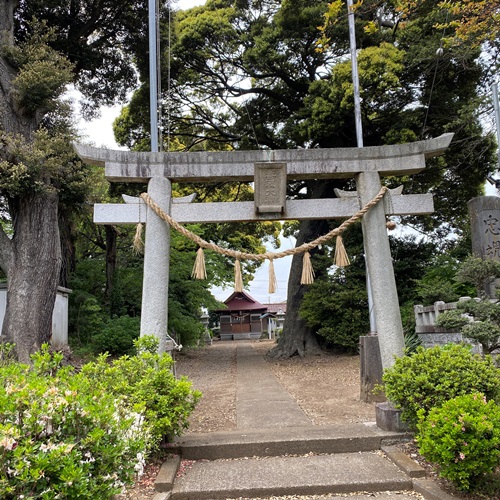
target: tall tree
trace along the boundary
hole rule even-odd
[[[132,49],[146,42],[147,7],[144,2],[117,2],[109,0],[85,0],[47,1],[3,0],[0,5],[0,191],[4,223],[0,232],[0,265],[8,280],[7,310],[2,331],[2,340],[15,341],[18,358],[28,363],[30,354],[50,338],[52,313],[61,265],[61,247],[59,230],[60,208],[64,203],[66,209],[83,197],[86,169],[76,160],[70,144],[72,138],[68,110],[57,100],[70,82],[74,83],[84,94],[89,112],[120,97],[136,82],[131,62]]]
[[[240,149],[263,148],[270,149],[356,146],[346,7],[343,1],[269,0],[208,0],[206,5],[177,13],[170,53],[171,66],[169,130],[181,139],[187,149],[199,148],[201,143],[221,144]],[[481,99],[479,88],[488,74],[479,49],[463,45],[440,51],[444,23],[462,20],[451,10],[444,10],[431,1],[417,2],[366,0],[356,5],[356,30],[358,39],[364,140],[366,146],[406,142],[438,136],[444,132],[455,132],[455,140],[445,156],[429,162],[429,167],[420,175],[394,181],[404,183],[406,192],[425,192],[431,190],[436,194],[436,215],[417,223],[441,237],[450,231],[460,231],[466,220],[466,200],[481,193],[486,174],[492,170],[493,139],[483,133],[479,118]],[[273,354],[285,357],[305,353],[316,344],[311,339],[314,333],[292,315],[288,315],[282,340]],[[305,291],[296,279],[298,260],[292,270],[288,290],[288,311],[298,311]],[[311,183],[289,185],[290,196],[332,196],[333,185],[323,190]],[[135,141],[145,133],[143,123],[137,114],[129,117],[131,128],[124,136]],[[298,240],[312,239],[324,230],[318,223],[301,223]],[[456,26],[450,25],[445,36],[451,36]]]

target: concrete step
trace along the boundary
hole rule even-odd
[[[246,457],[266,457],[286,455],[303,455],[308,453],[327,454],[371,451],[380,450],[381,446],[392,444],[410,439],[410,435],[405,433],[382,431],[373,423],[361,423],[336,426],[320,426],[273,428],[254,430],[209,433],[205,434],[189,434],[177,439],[174,444],[169,446],[169,451],[181,455],[183,459],[194,460],[206,459],[210,460],[225,459],[232,459]]]
[[[203,500],[207,499],[252,498],[286,495],[315,495],[360,492],[400,491],[412,489],[412,480],[380,452],[341,453],[320,455],[290,456],[194,462],[184,475],[175,480],[171,494],[172,500],[189,499]]]

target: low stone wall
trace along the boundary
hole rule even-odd
[[[436,326],[436,322],[439,315],[444,311],[456,309],[458,302],[446,303],[443,301],[439,301],[430,306],[415,305],[414,310],[416,325],[416,334],[425,334],[444,333],[442,334],[456,333],[456,331],[450,331]],[[470,297],[461,297],[459,301],[470,300]]]
[[[447,329],[436,326],[436,322],[439,315],[443,312],[449,310],[457,309],[457,302],[447,303],[439,301],[430,306],[416,305],[414,309],[416,324],[416,332],[424,347],[429,348],[433,347],[437,345],[442,346],[451,343],[469,343],[473,345],[473,352],[478,353],[482,353],[482,347],[478,344],[471,340],[466,338],[460,333],[458,329]],[[471,297],[461,297],[459,301],[471,300]]]

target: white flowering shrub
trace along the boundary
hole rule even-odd
[[[134,477],[144,467],[144,458],[150,435],[141,412],[133,412],[122,404],[116,395],[103,391],[101,386],[83,373],[75,373],[71,367],[60,367],[62,355],[49,353],[48,347],[44,346],[41,352],[33,356],[33,367],[13,362],[0,365],[0,498],[6,500],[23,499],[40,500],[63,499],[108,499],[133,481]]]

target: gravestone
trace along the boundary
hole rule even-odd
[[[373,147],[266,151],[262,150],[221,152],[163,153],[126,152],[76,145],[78,155],[86,163],[105,166],[105,177],[112,182],[133,182],[148,183],[148,193],[178,223],[196,223],[279,220],[343,219],[350,217],[377,195],[381,188],[381,176],[405,176],[417,173],[425,168],[425,159],[442,154],[451,142],[453,134],[445,134],[437,138],[408,144]],[[363,218],[362,224],[365,241],[366,259],[372,290],[382,365],[384,369],[393,365],[395,358],[404,354],[404,340],[397,294],[386,226],[386,215],[410,215],[427,214],[433,211],[432,193],[413,195],[392,194],[372,208]],[[160,347],[167,331],[168,264],[169,256],[168,228],[158,229],[164,222],[138,198],[134,200],[128,198],[126,204],[95,205],[94,221],[99,224],[113,224],[146,222],[145,273],[143,288],[143,308],[141,320],[141,335],[154,334],[160,339]],[[279,187],[275,199],[272,192],[264,193],[265,202],[191,203],[177,203],[170,198],[170,182],[253,182],[258,168],[267,163],[272,168],[286,171],[286,180],[348,178],[355,179],[357,190],[356,195],[339,198],[299,200],[282,200],[284,174],[271,174]],[[258,201],[262,194],[258,192],[256,196]]]

